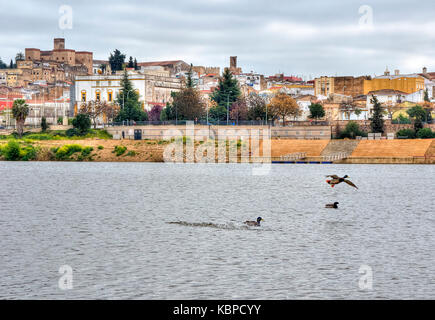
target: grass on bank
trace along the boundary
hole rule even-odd
[[[39,155],[43,149],[39,146],[34,146],[28,142],[16,140],[9,140],[7,144],[0,144],[0,160],[13,161],[28,161],[37,160]],[[55,148],[51,148],[48,153],[48,160],[63,161],[92,161],[93,157],[92,153],[93,149],[92,147],[86,147],[76,144],[68,144]]]
[[[83,161],[87,160],[92,161],[93,159],[91,154],[94,149],[91,147],[84,147],[80,145],[76,144],[70,144],[55,148],[52,148],[51,151],[55,159],[59,161],[73,161],[71,160]]]
[[[10,140],[6,145],[0,145],[0,158],[9,161],[27,161],[36,160],[38,153],[40,149],[39,147],[35,147],[30,144],[23,142],[21,143],[15,140]]]
[[[79,140],[96,138],[105,140],[112,139],[112,135],[105,130],[96,130],[92,129],[88,130],[85,134],[80,134],[80,132],[75,129],[70,129],[68,130],[58,130],[48,131],[44,133],[25,132],[21,139],[29,141],[60,140]],[[0,140],[15,140],[19,139],[18,134],[15,132],[9,135],[0,135]]]

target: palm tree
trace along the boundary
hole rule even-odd
[[[16,121],[17,132],[20,138],[22,137],[23,133],[24,125],[26,118],[28,115],[30,110],[24,99],[18,99],[14,101],[12,109],[12,114]]]
[[[15,60],[17,61],[21,61],[25,60],[24,54],[22,52],[18,52],[16,55],[16,56]]]

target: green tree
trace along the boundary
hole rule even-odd
[[[165,108],[164,107],[160,115],[160,121],[167,121],[175,119],[175,115],[174,117],[173,112],[174,114],[173,110],[172,105],[168,102],[167,101]]]
[[[11,58],[9,68],[12,69],[16,68],[15,67],[15,66],[12,59]]]
[[[88,132],[91,126],[91,121],[90,117],[86,114],[80,113],[73,119],[72,123],[73,127],[77,130],[79,134],[83,135]]]
[[[226,68],[222,76],[219,80],[218,88],[214,92],[210,98],[218,104],[218,105],[227,108],[227,102],[230,106],[239,98],[241,94],[238,82],[233,76],[230,70]]]
[[[426,102],[430,102],[428,90],[426,87],[424,94],[424,101]]]
[[[346,138],[355,139],[356,136],[367,136],[367,134],[361,130],[357,122],[354,121],[350,121],[346,126],[345,130],[341,133],[341,138]]]
[[[195,87],[192,77],[192,73],[193,65],[191,64],[190,68],[187,74],[186,85],[187,88],[193,88]]]
[[[124,68],[125,59],[126,55],[121,53],[118,49],[115,49],[112,55],[112,52],[109,57],[109,61],[111,68],[112,72],[123,70]]]
[[[17,132],[20,138],[22,137],[24,128],[24,124],[27,117],[30,111],[29,107],[26,103],[24,99],[18,99],[14,101],[12,109],[12,113],[14,118],[15,118],[17,127]]]
[[[360,108],[356,108],[354,112],[357,117],[357,118],[362,114],[362,110]]]
[[[22,52],[18,52],[16,55],[15,59],[16,63],[18,61],[24,61],[25,59],[24,54]]]
[[[317,119],[322,118],[325,116],[325,111],[322,105],[320,104],[311,104],[309,107],[310,113],[309,118],[313,119]]]
[[[246,100],[248,108],[248,119],[251,120],[265,120],[267,115],[268,121],[271,117],[271,113],[267,113],[267,105],[266,100],[259,95],[255,93],[253,93],[248,96]]]
[[[384,121],[383,117],[384,111],[382,106],[379,102],[377,98],[373,94],[371,101],[373,105],[373,113],[371,119],[370,117],[371,124],[371,128],[373,133],[383,133],[384,131]]]
[[[137,60],[135,57],[134,62],[134,69],[137,70],[139,69],[138,66]]]
[[[105,64],[100,64],[100,66],[99,66],[101,70],[101,71],[104,75],[107,69],[107,65]]]
[[[227,108],[223,106],[217,105],[209,109],[209,117],[212,119],[221,121],[225,121],[227,117]]]
[[[422,107],[418,105],[417,105],[407,110],[408,115],[414,120],[414,128],[415,132],[417,132],[421,129],[423,128],[423,122],[425,119],[427,115],[425,110]]]
[[[6,69],[7,68],[7,64],[4,63],[0,57],[0,69]]]
[[[122,108],[116,118],[116,122],[120,122],[128,120],[139,121],[148,121],[148,114],[143,110],[141,102],[139,100],[139,95],[134,89],[131,81],[129,80],[127,71],[124,71],[124,74],[120,84],[121,88],[117,95],[116,102]]]
[[[134,68],[134,61],[131,55],[129,58],[129,61],[127,67],[130,68]]]
[[[428,139],[435,138],[435,132],[431,132],[433,131],[429,128],[421,128],[417,133],[417,137],[420,139]]]
[[[42,132],[46,132],[48,128],[48,126],[47,121],[45,117],[42,117],[41,120],[41,130]]]

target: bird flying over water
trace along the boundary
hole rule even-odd
[[[350,178],[346,175],[341,178],[336,175],[330,175],[326,177],[333,178],[330,180],[326,180],[327,183],[331,185],[331,187],[335,187],[335,185],[337,185],[343,182],[344,182],[353,187],[357,189],[359,188],[353,183],[349,180],[346,178]]]
[[[260,226],[261,221],[266,221],[260,217],[259,218],[258,216],[257,221],[247,221],[243,224],[245,224],[249,226]]]

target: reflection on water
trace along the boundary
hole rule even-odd
[[[342,165],[275,165],[268,176],[253,176],[250,165],[177,165],[130,163],[4,163],[0,164],[0,232],[2,249],[0,253],[0,298],[77,299],[242,299],[375,298],[435,298],[434,235],[434,166]],[[59,266],[72,266],[74,285],[72,290],[63,291],[58,288]],[[359,191],[343,184],[332,189],[325,182],[325,174],[349,175],[358,186]],[[373,291],[363,291],[358,286],[362,264],[373,269]],[[248,227],[242,223],[247,220],[255,220],[259,215],[266,220],[261,227]],[[340,209],[334,210],[324,208],[325,203],[340,202]]]

